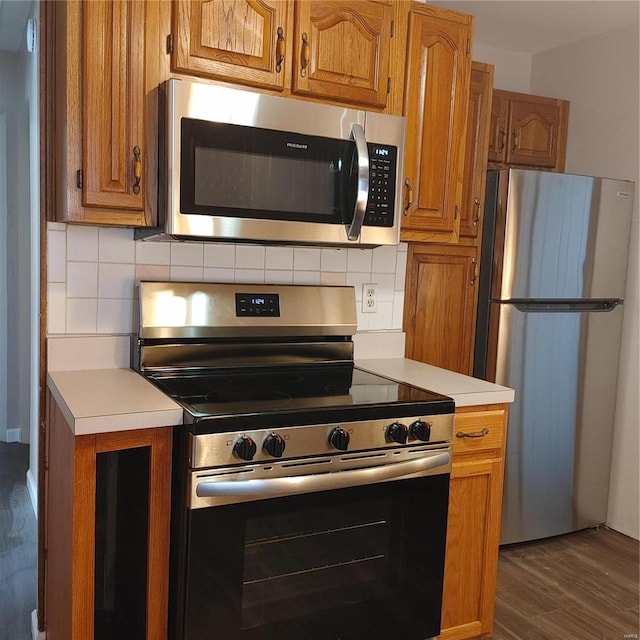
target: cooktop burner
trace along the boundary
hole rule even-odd
[[[279,427],[330,422],[392,418],[428,413],[433,415],[454,412],[454,402],[447,397],[363,371],[352,366],[287,367],[271,369],[229,369],[212,373],[184,374],[156,374],[148,378],[184,407],[185,422],[193,433],[211,433],[246,428],[248,419],[252,427]]]

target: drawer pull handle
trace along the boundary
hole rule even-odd
[[[481,430],[477,432],[469,433],[460,431],[456,433],[456,438],[480,438],[484,437],[489,434],[489,429],[485,427]]]

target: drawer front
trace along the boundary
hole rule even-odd
[[[454,458],[458,455],[480,452],[494,452],[494,455],[503,456],[504,450],[506,423],[506,412],[503,408],[489,411],[476,411],[455,413],[453,445]]]

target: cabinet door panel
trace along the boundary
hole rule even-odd
[[[406,357],[465,374],[471,375],[473,361],[473,341],[475,326],[475,312],[477,265],[477,248],[468,246],[451,246],[432,244],[410,244],[407,265],[407,284],[404,321],[407,338]]]
[[[175,36],[172,70],[227,80],[234,82],[279,89],[284,88],[287,66],[285,57],[288,26],[289,5],[286,1],[242,0],[183,0],[173,4],[173,29]]]
[[[484,204],[487,162],[487,152],[489,137],[490,107],[492,99],[493,71],[493,65],[473,62],[472,66],[465,150],[464,180],[460,226],[460,235],[473,238],[477,238],[482,227],[481,223]]]
[[[483,570],[487,532],[486,527],[490,506],[491,487],[493,464],[489,462],[478,462],[453,467],[450,485],[445,574],[443,598],[448,604],[444,611],[441,626],[445,629],[475,622],[480,620],[480,595],[482,591]]]
[[[511,101],[510,118],[510,138],[507,156],[507,161],[512,164],[517,164],[544,167],[554,167],[556,163],[556,157],[558,141],[559,115],[557,106],[554,102],[550,104],[530,102]]]
[[[403,221],[403,230],[439,233],[444,241],[456,241],[458,238],[464,167],[464,150],[471,60],[467,52],[470,40],[470,24],[449,19],[444,15],[427,15],[413,11],[410,15],[405,98],[405,111],[408,131],[405,158],[405,174],[412,187],[411,204]],[[422,238],[405,234],[404,239],[417,240]]]
[[[345,101],[380,107],[386,106],[392,12],[392,6],[370,1],[351,3],[341,1],[331,2],[305,1],[296,3],[293,91]]]
[[[494,162],[505,162],[506,156],[508,135],[509,100],[503,97],[499,91],[493,91],[489,133],[488,160]]]
[[[136,34],[144,33],[145,3],[123,0],[108,2],[95,0],[83,4],[83,27],[84,39],[82,77],[84,81],[83,92],[83,156],[84,160],[83,206],[144,210],[145,181],[135,184],[136,162],[141,169],[147,159],[143,157],[145,147],[144,60],[144,43],[136,39]]]

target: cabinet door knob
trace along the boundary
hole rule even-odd
[[[476,258],[475,257],[470,260],[472,261],[471,262],[473,267],[473,273],[470,282],[471,285],[475,285],[475,283],[478,277],[479,273],[479,266]]]
[[[277,29],[276,54],[276,72],[280,73],[282,69],[282,64],[284,60],[285,54],[285,45],[284,30],[280,25]]]
[[[134,183],[132,189],[133,193],[137,195],[140,193],[140,186],[142,175],[142,170],[141,151],[138,146],[134,146],[133,150],[134,160]]]
[[[413,188],[410,179],[406,177],[404,184],[405,184],[406,198],[406,204],[404,208],[404,216],[408,216],[410,210],[413,204]]]
[[[474,215],[472,223],[474,227],[478,225],[480,218],[480,202],[479,198],[476,197],[474,200]]]
[[[511,153],[515,152],[518,148],[519,144],[518,138],[519,138],[517,133],[514,129],[512,132],[512,138]]]
[[[505,146],[506,142],[506,131],[501,129],[500,131],[499,129],[500,140],[498,144],[498,148],[497,149],[498,153],[502,152]]]
[[[301,63],[300,73],[303,78],[307,75],[307,68],[309,64],[310,46],[307,33],[305,31],[302,35]]]

